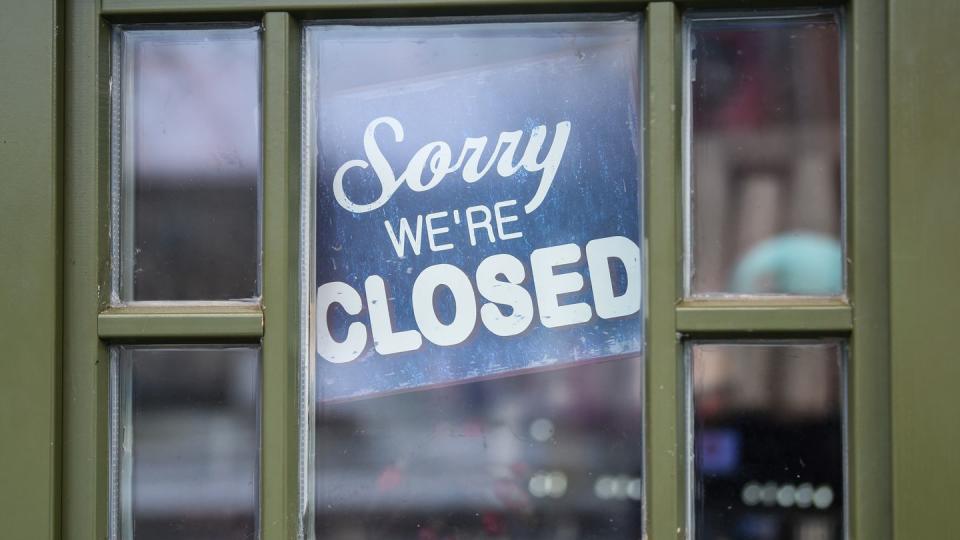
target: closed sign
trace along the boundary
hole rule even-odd
[[[319,400],[336,400],[495,376],[641,352],[643,341],[643,276],[638,49],[637,21],[527,22],[515,35],[493,32],[484,24],[392,27],[324,26],[313,31],[309,60],[322,66],[326,55],[356,56],[356,70],[309,83],[314,190],[313,271],[315,287],[311,310]],[[389,54],[376,47],[387,32],[392,37]],[[381,68],[363,70],[381,63],[376,50],[394,60]]]

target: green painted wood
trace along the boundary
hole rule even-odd
[[[98,318],[97,313],[105,304],[106,235],[108,188],[106,89],[108,69],[106,52],[107,36],[94,2],[67,2],[67,90],[64,258],[64,484],[64,538],[104,538],[107,528],[106,357],[97,326],[118,313],[109,311]],[[889,429],[884,407],[889,407],[885,366],[886,329],[884,203],[885,164],[875,156],[883,154],[885,58],[876,52],[883,48],[885,11],[874,2],[857,0],[852,10],[851,73],[850,221],[851,291],[854,306],[851,378],[851,529],[854,538],[883,538],[889,526]],[[724,329],[708,320],[737,306],[681,306],[672,312],[679,299],[678,202],[679,166],[676,8],[669,4],[651,4],[647,38],[650,94],[647,98],[648,146],[647,180],[650,262],[650,304],[647,376],[649,445],[647,494],[648,532],[651,539],[683,536],[684,488],[682,378],[677,330],[703,331],[710,326],[738,334],[759,324],[748,311]],[[297,382],[296,201],[299,155],[298,41],[296,24],[285,14],[269,14],[266,20],[265,68],[264,351],[262,523],[264,539],[294,537],[299,520],[297,500]],[[107,13],[238,12],[285,6],[295,9],[315,8],[434,5],[433,1],[399,3],[228,1],[106,0],[102,5]],[[787,318],[762,330],[768,332],[795,330],[823,314],[820,306],[801,315],[793,306],[773,316]],[[849,307],[829,307],[827,330],[849,326]],[[893,382],[910,400],[930,375],[916,374],[911,384]],[[900,220],[927,203],[904,199]],[[915,480],[905,492],[914,497],[926,480]],[[906,526],[907,538],[925,538],[923,530]],[[928,180],[927,192],[935,194],[944,181]],[[916,340],[922,324],[915,321],[906,334]],[[478,5],[472,2],[435,2],[436,6]],[[932,420],[921,423],[920,436],[935,425]],[[900,158],[915,167],[917,159],[901,152]],[[894,229],[916,235],[918,225]],[[912,408],[901,404],[899,411],[909,419]],[[944,359],[937,359],[932,366],[944,372]],[[924,412],[930,412],[936,399],[927,399]],[[917,466],[909,462],[900,468],[912,473]],[[922,287],[928,304],[933,293]],[[768,0],[764,5],[790,4]],[[914,102],[903,100],[904,111]]]
[[[104,540],[108,534],[109,411],[107,402],[109,365],[106,348],[97,335],[97,314],[106,305],[109,288],[108,256],[109,180],[109,29],[101,20],[96,1],[66,1],[65,32],[64,212],[63,455],[63,516],[62,537],[66,540]]]
[[[111,308],[98,315],[98,334],[103,340],[134,340],[138,341],[180,339],[194,340],[198,339],[221,340],[260,338],[263,334],[263,316],[260,307],[256,305],[229,307],[188,307],[168,306],[146,307],[121,307]]]
[[[0,89],[0,157],[3,191],[0,201],[0,304],[3,308],[0,318],[0,435],[0,499],[2,536],[12,538],[58,539],[60,518],[60,454],[61,254],[61,212],[62,38],[55,25],[62,24],[62,5],[56,0],[8,3],[0,20],[0,64],[3,68]]]
[[[960,120],[957,112],[960,101],[960,55],[956,51],[960,4],[952,0],[911,1],[890,0],[889,80],[890,84],[890,250],[894,522],[894,537],[899,540],[955,537],[953,518],[960,484],[960,362],[957,357],[957,317],[954,309],[960,301],[960,252],[956,247],[960,232],[960,178]]]
[[[887,11],[883,2],[872,0],[856,0],[846,16],[849,31],[846,37],[847,61],[847,165],[848,253],[852,263],[849,268],[849,294],[855,309],[847,368],[848,490],[848,529],[852,539],[885,540],[891,538],[889,300],[887,163],[883,156],[887,155],[886,73]]]
[[[300,11],[349,10],[356,11],[383,8],[446,8],[450,7],[493,8],[514,7],[519,3],[511,0],[315,0],[126,0],[103,0],[102,7],[104,13],[108,15],[137,15],[183,13],[254,12],[275,11],[279,12]],[[523,0],[520,4],[531,6],[547,6],[579,5],[588,6],[595,3],[584,0]],[[613,0],[611,5],[619,5],[626,9],[637,9],[641,3],[634,0]]]
[[[297,538],[301,519],[299,509],[300,433],[299,285],[298,280],[299,257],[300,101],[300,32],[298,23],[287,13],[267,13],[264,19],[263,75],[264,93],[264,225],[263,297],[264,315],[261,445],[261,539],[278,540]]]
[[[652,3],[647,10],[645,58],[647,64],[646,129],[646,211],[649,257],[649,305],[646,359],[647,455],[645,475],[646,485],[647,537],[657,539],[684,538],[686,526],[684,516],[686,485],[685,479],[683,401],[680,345],[677,337],[674,308],[680,296],[680,261],[679,165],[680,153],[679,125],[680,105],[679,81],[680,65],[678,12],[672,3]]]
[[[646,2],[642,0],[609,0],[600,4],[587,0],[462,0],[102,0],[102,10],[105,15],[138,15],[261,12],[271,11],[294,12],[349,11],[359,13],[365,10],[382,9],[432,9],[461,8],[517,11],[570,9],[591,9],[631,11],[641,9]],[[710,7],[752,8],[756,7],[809,6],[810,0],[676,0],[675,4]],[[821,0],[817,5],[834,5],[843,4],[843,0]]]
[[[853,328],[853,311],[850,306],[842,303],[813,305],[782,305],[743,301],[727,304],[711,301],[709,302],[686,302],[679,305],[676,310],[676,320],[677,330],[686,334],[736,333],[740,335],[754,333],[847,333]]]

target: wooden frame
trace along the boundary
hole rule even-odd
[[[22,258],[35,275],[12,298],[11,306],[31,306],[30,316],[9,307],[3,321],[21,335],[13,342],[14,362],[3,365],[6,373],[31,365],[25,385],[32,395],[9,394],[14,403],[44,403],[29,415],[40,428],[26,433],[34,446],[50,449],[30,456],[21,476],[40,486],[18,501],[4,501],[5,509],[34,507],[18,514],[10,530],[22,537],[105,538],[109,533],[109,404],[108,343],[263,341],[261,539],[295,538],[300,527],[298,301],[297,283],[299,192],[299,18],[328,14],[398,14],[572,11],[596,7],[586,2],[526,3],[452,1],[386,2],[235,0],[107,0],[39,3],[16,12],[45,30],[23,39],[46,69],[15,65],[23,80],[47,92],[17,103],[45,119],[38,125],[26,111],[14,118],[16,129],[42,128],[43,150],[14,170],[15,189],[40,207],[20,225],[34,242],[27,254],[5,237],[1,246],[5,256]],[[920,226],[907,221],[913,198],[893,205],[888,195],[888,140],[887,4],[879,1],[853,0],[848,4],[848,206],[849,302],[808,305],[786,303],[682,302],[680,282],[680,18],[686,5],[743,8],[744,2],[692,1],[674,2],[615,2],[604,9],[646,10],[647,227],[650,268],[646,383],[647,395],[646,519],[649,538],[682,538],[686,523],[682,339],[701,337],[846,336],[850,339],[848,465],[850,538],[891,538],[891,383],[908,399],[920,397],[921,385],[897,386],[890,376],[891,223],[897,239],[906,243]],[[263,300],[255,307],[133,308],[109,307],[109,38],[111,23],[184,18],[262,20],[264,25],[264,161]],[[895,192],[907,196],[908,158],[897,152]],[[916,339],[894,343],[899,374]],[[927,20],[900,7],[895,19],[916,26]],[[29,350],[39,361],[25,365],[23,344],[43,342],[47,348]],[[891,86],[901,101],[917,98],[899,81]],[[940,292],[935,282],[914,289],[923,299]],[[898,297],[907,310],[919,308],[906,289]],[[759,0],[750,6],[796,5],[791,1]],[[898,125],[908,130],[917,120],[898,115]],[[906,535],[919,530],[902,521],[897,531]],[[897,261],[900,282],[911,272]],[[934,193],[946,185],[929,180],[927,186]],[[53,340],[29,340],[39,330]],[[893,408],[893,418],[904,418],[905,408]],[[894,65],[909,69],[902,52]],[[3,454],[7,461],[23,459],[21,454]],[[923,331],[901,318],[914,335]],[[940,440],[956,441],[955,430]],[[910,435],[902,424],[895,433]],[[43,533],[34,526],[46,521]]]

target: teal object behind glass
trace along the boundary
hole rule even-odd
[[[779,236],[761,243],[747,253],[736,267],[731,284],[731,290],[736,293],[755,293],[778,292],[801,295],[838,295],[843,292],[842,253],[840,244],[829,237],[806,233]]]

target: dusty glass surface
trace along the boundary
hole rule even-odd
[[[770,343],[695,343],[688,348],[692,376],[693,450],[693,524],[697,539],[734,538],[748,540],[838,540],[844,537],[844,394],[843,343],[836,341],[819,342]]]
[[[632,15],[586,16],[563,20],[526,18],[386,26],[359,23],[309,26],[306,32],[305,97],[309,129],[305,144],[305,277],[306,355],[314,386],[313,530],[319,539],[415,538],[634,539],[642,536],[643,454],[643,304],[640,19]]]
[[[686,170],[688,186],[686,252],[687,292],[694,297],[724,294],[838,296],[844,293],[842,70],[842,43],[838,12],[828,10],[738,15],[694,12],[686,21]]]
[[[118,288],[121,301],[200,300],[228,300],[251,299],[259,296],[261,139],[260,124],[260,45],[258,28],[219,28],[132,26],[119,28],[115,37],[114,138],[115,211],[114,227],[115,263],[119,262]]]
[[[319,405],[316,426],[316,537],[335,540],[412,538],[418,540],[460,538],[565,539],[636,539],[642,537],[643,451],[642,361],[637,359],[610,361],[356,401]]]
[[[119,462],[116,472],[117,492],[115,524],[120,539],[169,539],[216,540],[255,539],[257,534],[258,467],[259,463],[258,405],[259,350],[255,348],[190,346],[176,347],[125,347],[117,347],[118,385],[116,451]]]

